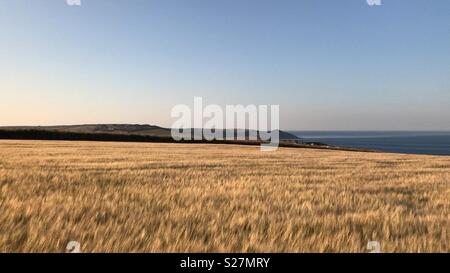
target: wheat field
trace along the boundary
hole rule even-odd
[[[0,252],[64,252],[68,242],[74,240],[80,242],[82,252],[366,252],[367,241],[379,240],[383,252],[450,252],[450,157],[444,157],[286,148],[281,148],[274,152],[260,152],[259,147],[230,145],[126,143],[1,140],[0,145]]]

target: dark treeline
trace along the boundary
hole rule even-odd
[[[59,131],[39,130],[32,129],[28,130],[0,130],[0,139],[13,139],[36,140],[75,140],[98,141],[119,141],[142,142],[174,142],[170,138],[153,136],[137,135],[133,135],[96,133],[63,132]]]
[[[218,140],[211,141],[203,140],[186,140],[176,141],[171,137],[130,134],[118,134],[96,133],[90,133],[68,132],[44,130],[28,129],[23,130],[0,130],[0,139],[32,140],[61,140],[84,141],[106,141],[129,142],[145,142],[168,143],[205,143],[228,144],[258,145],[262,143],[259,141],[250,141],[244,140],[240,141]]]
[[[261,145],[262,141],[246,140],[215,140],[211,141],[205,140],[186,140],[176,141],[171,137],[155,136],[131,134],[84,133],[43,130],[30,129],[14,130],[0,130],[0,139],[31,140],[55,140],[78,141],[105,141],[128,142],[143,142],[166,143],[183,143],[226,144],[251,145]],[[281,140],[279,144],[280,147],[305,148],[324,149],[355,151],[371,151],[369,150],[346,148],[332,147],[321,144],[321,146],[310,143],[299,144]]]

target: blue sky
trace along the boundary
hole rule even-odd
[[[192,105],[194,96],[203,96],[205,103],[223,104],[280,104],[281,129],[318,130],[450,130],[450,0],[382,0],[382,6],[371,7],[363,0],[177,0],[81,0],[81,7],[68,6],[65,0],[0,0],[0,110],[0,125],[31,125],[97,123],[145,123],[170,126],[174,120],[170,117],[170,108],[179,103]]]

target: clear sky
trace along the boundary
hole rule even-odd
[[[98,123],[143,123],[171,126],[170,109],[180,103],[192,105],[194,96],[203,96],[205,103],[226,104],[280,104],[281,129],[342,130],[450,130],[450,0],[382,0],[382,6],[368,6],[365,0],[152,0],[81,0],[81,6],[68,6],[65,0],[0,0],[0,125],[32,125]]]

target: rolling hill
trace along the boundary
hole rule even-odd
[[[49,126],[16,126],[0,127],[0,130],[11,131],[45,131],[65,133],[96,134],[101,135],[132,135],[163,138],[171,138],[171,129],[152,125],[130,124],[85,124],[83,125],[71,125]],[[299,138],[289,133],[280,130],[279,134],[280,140],[299,140]],[[201,129],[195,129],[191,132],[196,133],[201,132]],[[245,135],[248,136],[250,131],[245,129]]]

